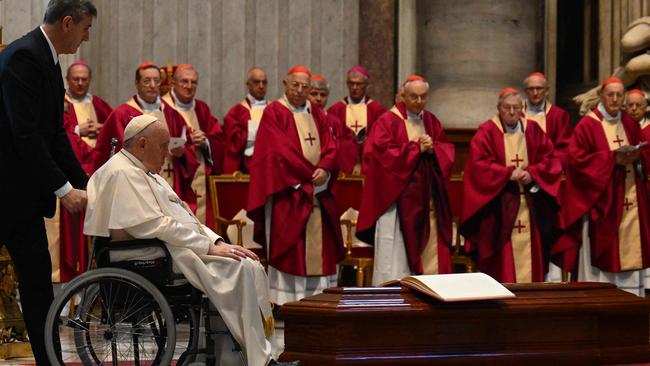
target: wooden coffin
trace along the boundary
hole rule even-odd
[[[306,366],[331,365],[601,365],[650,362],[649,328],[650,301],[627,293],[610,284],[594,283],[570,284],[514,284],[506,286],[518,296],[509,300],[454,303],[443,303],[407,289],[395,288],[332,288],[319,295],[283,305],[281,313],[285,324],[285,349],[281,360],[302,360]]]

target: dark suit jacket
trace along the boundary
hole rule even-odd
[[[10,44],[0,55],[0,169],[1,173],[0,184],[0,211],[15,218],[39,216],[52,217],[55,211],[56,197],[53,192],[61,187],[68,181],[76,188],[86,188],[87,177],[73,153],[62,122],[63,118],[64,87],[60,67],[54,65],[52,55],[46,39],[40,29],[37,28]]]

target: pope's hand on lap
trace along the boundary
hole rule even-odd
[[[212,244],[209,249],[208,254],[211,255],[225,257],[237,260],[241,260],[246,258],[250,258],[254,260],[259,261],[257,255],[248,249],[241,246],[228,244],[222,240],[218,240],[217,244]]]

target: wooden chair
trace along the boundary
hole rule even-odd
[[[372,283],[373,253],[372,248],[354,248],[352,244],[354,243],[353,230],[356,226],[358,220],[350,219],[343,219],[340,224],[345,226],[345,243],[347,251],[345,259],[339,263],[342,266],[353,266],[356,270],[356,285],[360,287],[368,286]],[[336,196],[337,212],[340,216],[350,208],[357,210],[360,208],[360,199],[363,186],[364,177],[361,175],[346,175],[341,172],[334,188]],[[339,282],[341,281],[339,272]]]
[[[237,229],[237,238],[228,238],[231,243],[238,245],[243,246],[243,229],[247,224],[246,220],[236,219],[232,219],[237,213],[246,208],[248,197],[248,191],[250,179],[249,175],[237,171],[231,174],[226,174],[209,177],[209,187],[211,195],[211,203],[214,215],[214,225],[218,234],[225,238],[228,237],[227,232],[228,226],[235,225]],[[264,249],[252,249],[260,258],[263,264],[266,264],[266,255]]]
[[[463,266],[466,272],[473,272],[475,265],[473,260],[469,256],[465,254],[461,244],[461,236],[459,232],[460,218],[462,210],[463,192],[463,173],[452,176],[448,185],[448,191],[452,215],[452,219],[455,226],[455,231],[456,235],[453,238],[452,260],[452,264],[455,268],[456,265]]]

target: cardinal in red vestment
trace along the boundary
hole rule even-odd
[[[172,139],[170,146],[170,154],[160,175],[164,177],[183,201],[190,202],[196,202],[196,196],[191,186],[193,178],[199,166],[196,156],[191,134],[182,116],[174,109],[165,105],[160,98],[159,89],[161,78],[159,69],[154,63],[147,62],[140,65],[136,71],[135,85],[138,93],[125,103],[115,108],[100,131],[95,149],[94,170],[98,168],[106,162],[112,152],[117,152],[123,147],[123,133],[127,124],[133,117],[144,114],[156,116],[160,120],[166,122]],[[114,138],[116,143],[115,147],[111,144]]]
[[[404,86],[403,100],[376,120],[365,144],[363,157],[366,175],[357,228],[357,237],[361,240],[374,245],[373,285],[413,274],[429,274],[448,273],[452,272],[451,255],[452,217],[448,194],[446,189],[454,159],[454,145],[448,142],[440,121],[431,113],[425,110],[430,85],[421,77],[414,75],[409,78]]]
[[[569,163],[567,171],[567,196],[571,201],[563,207],[563,218],[568,232],[553,248],[553,255],[565,270],[578,274],[578,280],[611,282],[627,290],[642,295],[644,287],[639,275],[641,269],[650,267],[650,222],[647,191],[641,165],[641,156],[643,149],[636,146],[641,140],[641,131],[638,123],[622,110],[624,98],[624,88],[621,79],[613,77],[602,82],[599,92],[600,101],[597,107],[584,116],[576,126],[569,147]]]
[[[329,131],[325,115],[321,109],[307,100],[310,84],[310,72],[305,66],[296,66],[290,70],[284,82],[285,95],[265,108],[255,144],[255,152],[250,166],[251,172],[247,214],[254,222],[254,237],[256,242],[265,246],[269,265],[268,270],[271,300],[277,304],[282,304],[321,292],[325,288],[336,285],[336,264],[343,259],[345,254],[334,196],[331,189],[338,172],[335,144]]]
[[[560,159],[554,155],[552,143],[536,122],[523,118],[521,94],[514,88],[505,88],[499,95],[496,116],[480,125],[470,144],[470,148],[464,171],[464,196],[460,230],[465,239],[466,250],[476,258],[479,270],[488,274],[501,282],[530,282],[543,281],[548,268],[550,247],[558,237],[557,201],[562,171]]]
[[[350,169],[347,165],[343,167],[342,171],[346,173],[360,173],[362,166],[360,163],[363,149],[363,144],[367,137],[374,123],[386,110],[379,102],[370,98],[367,94],[367,89],[369,82],[369,73],[363,66],[354,66],[347,72],[347,84],[349,95],[341,100],[333,104],[328,110],[328,115],[332,115],[338,118],[342,122],[336,136],[357,145],[357,149],[353,152],[343,151],[339,154],[354,154],[346,159],[354,159],[357,164]]]
[[[254,151],[254,145],[262,116],[264,110],[267,105],[266,95],[267,87],[267,79],[265,71],[259,67],[253,67],[248,72],[246,84],[248,91],[245,99],[230,108],[224,118],[224,129],[226,144],[223,166],[224,173],[232,173],[236,171],[240,171],[244,173],[249,173],[249,167]]]

